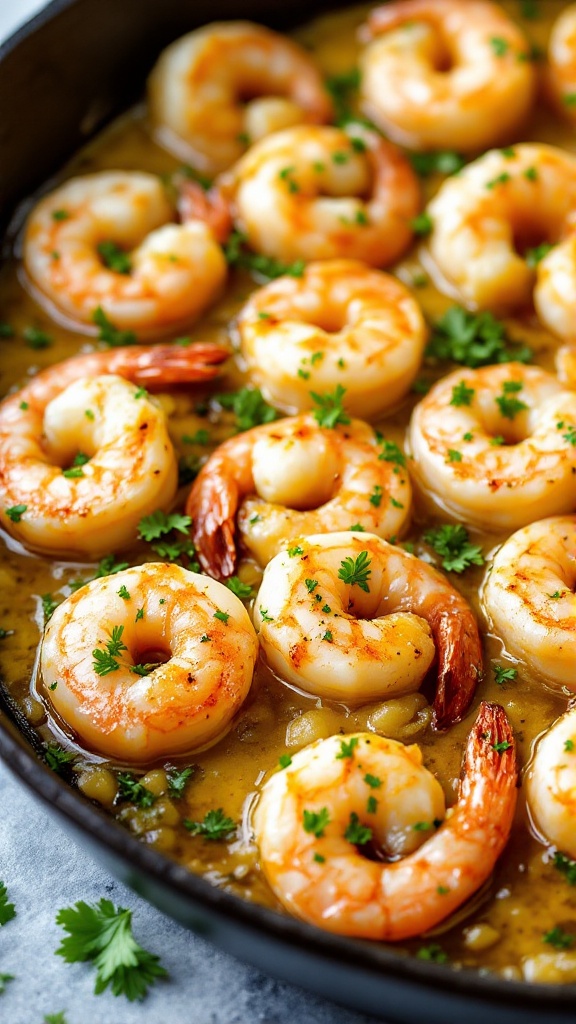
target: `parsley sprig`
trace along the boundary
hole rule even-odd
[[[443,524],[442,526],[426,531],[423,536],[424,541],[431,546],[442,558],[441,565],[445,570],[462,574],[471,564],[480,566],[485,563],[480,546],[470,544],[468,531],[461,525]]]
[[[131,1001],[143,999],[150,985],[158,979],[167,975],[157,956],[148,952],[137,943],[132,934],[132,912],[126,908],[116,907],[108,899],[102,899],[94,906],[79,900],[73,907],[61,909],[57,914],[56,923],[68,933],[56,951],[67,963],[92,961],[97,969],[95,994],[101,994],[109,985],[114,996],[124,995]]]
[[[160,558],[175,562],[185,557],[188,561],[188,569],[195,572],[200,572],[200,566],[196,559],[196,549],[189,535],[189,528],[192,522],[189,516],[178,513],[165,513],[158,510],[148,516],[142,518],[138,525],[138,534],[141,539],[151,543],[151,548]],[[182,537],[175,537],[174,533],[180,533]]]
[[[92,315],[92,321],[99,328],[98,339],[106,344],[110,347],[121,347],[136,344],[137,340],[135,333],[133,331],[117,329],[107,316],[100,305],[94,311]]]
[[[223,409],[230,410],[234,413],[236,430],[241,433],[255,426],[272,422],[278,417],[277,411],[264,400],[260,389],[247,387],[234,392],[216,395],[216,400]]]
[[[224,254],[229,266],[245,269],[254,274],[259,278],[269,281],[285,275],[296,277],[302,277],[305,267],[304,260],[297,260],[290,264],[285,264],[275,258],[253,252],[249,249],[247,236],[242,232],[235,230],[230,235],[224,247]]]
[[[338,384],[333,392],[329,393],[320,394],[316,392],[309,392],[316,406],[314,410],[313,415],[320,427],[332,429],[338,424],[348,425],[351,422],[349,416],[345,412],[342,401],[347,390],[342,385]]]
[[[118,795],[119,799],[128,801],[142,808],[150,808],[156,799],[156,795],[146,787],[131,773],[126,772],[124,773],[118,773],[117,778],[119,788]]]
[[[370,567],[371,560],[367,551],[361,551],[355,559],[350,556],[342,560],[340,568],[338,572],[338,578],[349,585],[356,585],[365,592],[369,594],[369,588],[368,581],[372,571]]]
[[[458,306],[453,306],[434,325],[431,339],[425,353],[428,359],[453,362],[473,368],[488,365],[516,361],[524,363],[529,362],[532,357],[532,350],[526,345],[514,342],[507,338],[505,325],[486,311],[476,314]]]
[[[101,650],[97,648],[92,651],[93,659],[93,668],[97,675],[104,676],[119,669],[120,665],[118,659],[122,653],[129,650],[121,638],[125,627],[122,625],[112,627],[110,638],[105,644],[105,650]]]
[[[224,839],[234,832],[236,828],[235,822],[230,818],[225,816],[222,808],[218,808],[207,812],[202,822],[194,821],[185,818],[182,825],[193,835],[199,835],[208,840],[215,841]]]
[[[4,882],[0,881],[0,927],[6,924],[16,916],[16,910],[13,903],[9,902],[7,890]]]

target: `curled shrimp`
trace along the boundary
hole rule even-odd
[[[529,666],[535,675],[556,686],[576,691],[576,598],[574,593],[576,585],[576,515],[545,519],[531,524],[513,534],[497,552],[484,587],[483,603],[494,631],[500,636],[511,653]]]
[[[561,12],[553,24],[548,45],[547,82],[548,90],[557,107],[572,123],[576,123],[576,109],[574,105],[574,98],[576,94],[576,4],[569,4]]]
[[[465,151],[477,151],[509,138],[524,120],[532,104],[535,88],[535,75],[529,60],[529,44],[522,32],[498,5],[481,0],[463,3],[459,0],[399,0],[373,9],[361,34],[368,44],[361,57],[363,109],[372,120],[395,141],[412,149],[454,148]]]
[[[547,841],[557,846],[571,857],[576,858],[576,832],[574,826],[576,819],[576,708],[572,707],[558,719],[538,741],[525,778],[527,801],[534,824]]]
[[[177,464],[163,412],[141,387],[156,389],[177,383],[210,380],[228,351],[217,345],[200,344],[186,348],[178,346],[136,346],[80,355],[44,370],[0,404],[0,517],[3,527],[18,540],[37,551],[68,557],[98,557],[114,547],[121,548],[135,540],[138,520],[158,508],[168,508],[177,487]]]
[[[414,410],[409,429],[409,442],[414,461],[414,473],[420,483],[441,506],[479,528],[514,529],[549,515],[568,513],[576,507],[576,395],[562,388],[555,377],[540,368],[510,363],[475,369],[460,369],[440,380]]]
[[[149,104],[158,142],[181,158],[208,174],[220,173],[236,162],[250,143],[288,126],[305,122],[322,123],[329,120],[332,112],[330,101],[319,72],[306,52],[294,42],[262,26],[247,22],[211,23],[175,41],[162,53],[149,79]]]
[[[291,764],[271,777],[265,784],[254,815],[254,829],[264,873],[277,897],[290,912],[328,931],[367,939],[397,941],[422,934],[448,917],[486,882],[506,844],[515,811],[517,776],[513,735],[502,707],[483,702],[466,744],[458,801],[445,817],[444,800],[437,781],[422,764],[422,754],[416,745],[407,746],[366,732],[320,740],[292,756]],[[400,855],[400,859],[382,863],[382,857]],[[381,859],[370,859],[375,850]]]
[[[540,320],[552,332],[568,340],[573,339],[576,312],[576,156],[557,148],[541,144],[520,144],[509,149],[489,152],[444,183],[427,209],[434,225],[429,242],[431,255],[449,286],[470,305],[504,313],[534,302]],[[545,245],[535,266],[530,256],[531,247]]]
[[[285,276],[254,292],[240,313],[237,324],[243,355],[253,379],[262,389],[272,404],[286,412],[301,412],[313,408],[312,392],[331,392],[345,379],[347,408],[352,415],[370,418],[385,413],[405,396],[418,372],[423,357],[426,329],[420,307],[406,287],[394,277],[351,260],[331,260],[307,265],[301,278]]]
[[[99,306],[118,328],[154,334],[196,319],[218,296],[226,280],[226,260],[208,224],[198,219],[182,224],[171,223],[175,216],[160,180],[152,175],[139,172],[106,171],[69,180],[41,199],[27,219],[24,241],[24,265],[35,290],[35,297],[50,309],[54,308],[74,322],[75,328],[87,330]]]
[[[210,745],[222,735],[250,689],[258,647],[251,621],[240,600],[220,583],[172,564],[147,563],[89,583],[58,605],[50,620],[42,644],[40,665],[45,697],[82,744],[104,756],[131,762],[145,762]]]
[[[404,456],[397,446],[384,441],[381,449],[371,426],[357,420],[328,429],[322,428],[311,415],[304,414],[253,428],[219,446],[206,463],[192,486],[185,509],[193,520],[193,538],[202,567],[218,579],[234,574],[237,561],[236,535],[261,565],[266,565],[288,538],[320,531],[333,532],[357,526],[387,538],[399,534],[411,514],[411,487]]]
[[[467,711],[482,671],[482,652],[477,623],[468,603],[443,575],[419,559],[371,534],[333,533],[297,539],[274,558],[267,566],[255,604],[254,619],[263,651],[272,668],[286,680],[315,695],[353,705],[414,692],[420,685],[437,654],[438,664],[434,717],[437,728],[445,728],[460,720]]]
[[[417,179],[409,163],[397,148],[374,133],[355,125],[354,139],[342,129],[326,126],[299,126],[276,133],[255,144],[231,171],[221,179],[221,189],[230,202],[235,220],[253,248],[258,252],[285,262],[341,258],[354,258],[378,267],[390,264],[406,249],[412,238],[411,220],[418,212],[420,199]]]

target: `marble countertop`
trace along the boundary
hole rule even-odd
[[[0,973],[14,976],[0,996],[0,1019],[11,1024],[42,1024],[46,1015],[65,1012],[67,1024],[200,1024],[350,1024],[370,1024],[370,1019],[347,1011],[273,979],[223,953],[168,918],[116,881],[64,832],[59,825],[10,774],[6,767],[0,764],[0,800],[3,818],[0,833],[0,874],[18,914],[0,930]],[[92,903],[103,897],[132,910],[134,935],[144,947],[159,955],[170,976],[169,980],[156,984],[142,1003],[131,1004],[123,997],[93,994],[95,971],[89,964],[67,964],[54,954],[64,934],[54,921],[58,910],[81,900]],[[0,41],[44,5],[44,0],[0,0]]]

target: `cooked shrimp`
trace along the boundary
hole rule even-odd
[[[547,83],[549,90],[559,110],[572,122],[576,122],[576,110],[575,106],[576,96],[576,4],[570,4],[561,11],[552,28],[548,46]]]
[[[576,691],[576,515],[541,520],[519,530],[506,541],[496,555],[483,591],[483,602],[493,628],[513,655],[526,663],[537,676],[549,683]]]
[[[3,527],[22,543],[38,551],[66,557],[97,557],[116,547],[122,547],[134,541],[139,517],[169,505],[176,490],[177,466],[163,411],[141,389],[137,389],[119,376],[156,389],[176,383],[209,380],[217,373],[217,365],[228,353],[218,345],[135,347],[79,355],[45,370],[0,404],[0,515]],[[82,464],[73,466],[79,455]]]
[[[334,532],[357,526],[386,538],[400,534],[411,513],[411,487],[404,456],[395,444],[384,441],[381,449],[372,428],[358,420],[329,429],[321,428],[311,415],[301,415],[254,428],[225,442],[210,457],[193,484],[185,509],[193,520],[193,538],[204,570],[219,579],[234,574],[237,561],[236,535],[261,565],[265,565],[290,537],[318,532]]]
[[[369,418],[383,414],[405,396],[420,367],[426,335],[426,327],[418,304],[406,287],[395,278],[351,260],[336,260],[309,264],[300,278],[285,276],[256,291],[240,313],[238,324],[243,356],[254,380],[273,404],[287,412],[300,412],[313,408],[312,392],[333,391],[345,381],[347,409],[354,415]]]
[[[390,264],[406,249],[412,237],[411,220],[419,210],[419,186],[411,166],[398,149],[374,133],[355,125],[355,139],[339,128],[323,126],[299,126],[274,134],[253,146],[221,183],[223,194],[229,199],[238,226],[256,251],[285,262],[338,258],[355,258],[377,267]]]
[[[571,708],[554,723],[538,742],[525,779],[528,806],[535,825],[547,841],[557,846],[571,857],[576,857],[576,708]]]
[[[89,583],[60,604],[49,621],[42,645],[40,664],[46,698],[82,744],[104,756],[132,762],[144,762],[203,747],[219,739],[249,692],[258,649],[257,640],[250,619],[240,600],[220,583],[172,564],[147,563]]]
[[[509,149],[489,152],[443,184],[428,208],[433,224],[430,240],[431,254],[450,287],[469,304],[499,312],[527,305],[533,299],[542,324],[561,337],[573,339],[576,310],[576,248],[572,233],[576,225],[576,157],[555,147],[539,144],[522,144]],[[533,261],[518,253],[544,242],[554,247],[533,267]]]
[[[513,736],[502,707],[483,702],[467,742],[458,801],[444,819],[444,800],[435,778],[422,765],[422,755],[417,745],[406,746],[370,733],[336,736],[315,743],[293,755],[291,765],[267,780],[254,816],[254,828],[264,872],[276,896],[290,912],[328,931],[373,940],[399,941],[423,933],[448,917],[487,880],[507,842],[515,810],[517,777]],[[374,850],[396,860],[385,862],[369,857]]]
[[[535,89],[535,75],[529,60],[529,44],[525,36],[500,7],[485,0],[400,0],[372,9],[362,35],[369,43],[361,57],[363,110],[393,141],[412,149],[453,148],[464,151],[477,151],[507,139],[523,122],[531,107]]]
[[[137,330],[142,333],[158,333],[195,319],[218,297],[226,278],[226,260],[208,224],[196,220],[181,224],[172,223],[174,215],[160,180],[152,175],[139,172],[106,171],[69,180],[44,197],[32,211],[27,221],[24,240],[24,265],[40,302],[71,319],[76,329],[86,329],[92,324],[95,311],[99,306],[118,328]]]
[[[468,603],[443,575],[419,559],[373,535],[348,533],[320,534],[298,540],[278,554],[267,566],[255,604],[254,618],[262,649],[270,665],[281,677],[312,694],[354,705],[413,692],[420,686],[437,653],[438,661],[435,724],[441,729],[461,719],[469,707],[482,671],[482,652],[477,623]]]
[[[173,42],[161,55],[149,79],[149,103],[158,141],[178,156],[206,173],[215,174],[228,168],[238,160],[248,145],[273,132],[303,122],[322,123],[331,119],[331,105],[320,74],[307,53],[294,42],[262,26],[247,22],[211,23]]]
[[[409,429],[409,442],[414,461],[414,472],[420,483],[439,504],[476,527],[512,530],[549,515],[568,513],[576,508],[576,394],[562,389],[555,377],[539,368],[510,363],[473,370],[462,368],[440,380],[414,410]]]

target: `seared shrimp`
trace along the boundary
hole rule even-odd
[[[429,241],[431,254],[449,285],[469,304],[499,312],[511,310],[529,304],[532,298],[541,321],[552,332],[567,340],[575,337],[574,320],[576,316],[576,242],[572,234],[576,225],[576,156],[554,147],[540,144],[522,144],[504,151],[491,151],[445,182],[427,209],[434,225]],[[520,253],[543,241],[552,248],[535,266]]]
[[[419,210],[419,186],[411,166],[398,149],[374,133],[355,125],[356,139],[339,128],[323,126],[299,126],[274,134],[253,146],[221,183],[222,192],[230,201],[235,219],[254,250],[287,263],[298,260],[355,258],[377,267],[390,264],[406,249],[412,237],[410,222]]]
[[[576,4],[571,4],[564,8],[554,23],[551,33],[548,46],[547,83],[551,94],[559,110],[572,122],[576,122]]]
[[[414,471],[422,486],[431,493],[439,504],[477,527],[512,530],[549,515],[571,512],[576,506],[576,394],[562,389],[556,378],[539,368],[510,363],[473,370],[462,368],[440,380],[414,410],[409,429],[409,442],[414,461]]]
[[[163,412],[141,387],[137,389],[119,376],[156,390],[177,383],[212,379],[227,351],[216,345],[199,345],[184,348],[179,346],[131,347],[79,355],[39,373],[21,390],[4,400],[0,406],[0,516],[3,527],[14,537],[35,550],[65,557],[96,557],[134,541],[138,519],[160,507],[166,509],[174,496],[177,483],[176,461]]]
[[[460,720],[467,711],[482,671],[482,649],[477,624],[470,606],[443,575],[419,559],[371,534],[331,533],[298,539],[276,556],[267,567],[255,604],[254,618],[262,649],[270,665],[282,678],[315,695],[353,705],[413,692],[420,686],[437,653],[438,661],[437,688],[434,709],[436,727],[444,728]]]
[[[249,692],[259,644],[242,602],[220,583],[172,564],[147,563],[87,584],[60,604],[48,623],[41,650],[41,672],[46,698],[82,744],[104,756],[132,762],[145,762],[203,747],[218,740]]]
[[[493,628],[513,655],[526,663],[535,674],[549,683],[576,691],[576,516],[572,515],[537,521],[513,534],[498,551],[484,587],[483,602]]]
[[[306,52],[294,42],[262,26],[247,22],[212,23],[186,35],[173,43],[163,52],[150,77],[148,85],[150,110],[159,142],[178,156],[206,173],[215,174],[228,168],[238,160],[248,145],[273,132],[302,122],[321,123],[330,120],[332,108],[319,72]]]
[[[422,765],[422,754],[417,746],[406,746],[370,733],[335,736],[315,743],[293,755],[290,765],[267,780],[254,815],[254,830],[264,872],[277,897],[290,912],[328,931],[367,939],[397,941],[416,936],[436,926],[458,908],[487,880],[507,842],[515,810],[517,776],[513,735],[502,707],[483,702],[466,746],[459,799],[444,820],[444,801],[435,778]],[[386,862],[369,856],[374,850],[399,859]]]
[[[312,416],[305,414],[254,428],[225,442],[211,456],[194,482],[185,509],[193,520],[193,537],[200,561],[205,570],[218,579],[234,574],[237,561],[235,532],[262,567],[279,551],[285,540],[298,535],[345,530],[357,526],[383,537],[391,537],[401,532],[411,513],[411,487],[402,452],[393,444],[384,441],[381,449],[373,429],[359,420],[330,429],[321,428]]]
[[[452,148],[464,151],[478,151],[508,138],[524,120],[532,104],[535,88],[535,75],[528,56],[530,47],[524,35],[498,5],[481,0],[399,0],[372,10],[362,34],[369,43],[361,57],[363,109],[373,121],[395,141],[411,149]]]
[[[24,263],[38,300],[71,319],[76,329],[88,329],[98,306],[120,329],[131,329],[150,334],[165,331],[196,318],[217,298],[226,280],[226,260],[209,226],[199,220],[177,225],[160,179],[141,172],[107,171],[71,179],[47,195],[34,208],[27,221],[24,240]]]
[[[547,841],[557,846],[571,857],[576,859],[576,708],[571,708],[557,720],[538,742],[525,779],[528,806],[535,825]]]
[[[273,404],[287,412],[300,412],[313,408],[312,392],[332,391],[345,380],[347,409],[354,415],[369,418],[383,414],[405,396],[420,367],[427,329],[418,304],[404,285],[395,278],[351,260],[335,260],[309,264],[300,278],[285,276],[256,291],[238,316],[238,327],[243,355],[254,380]]]

